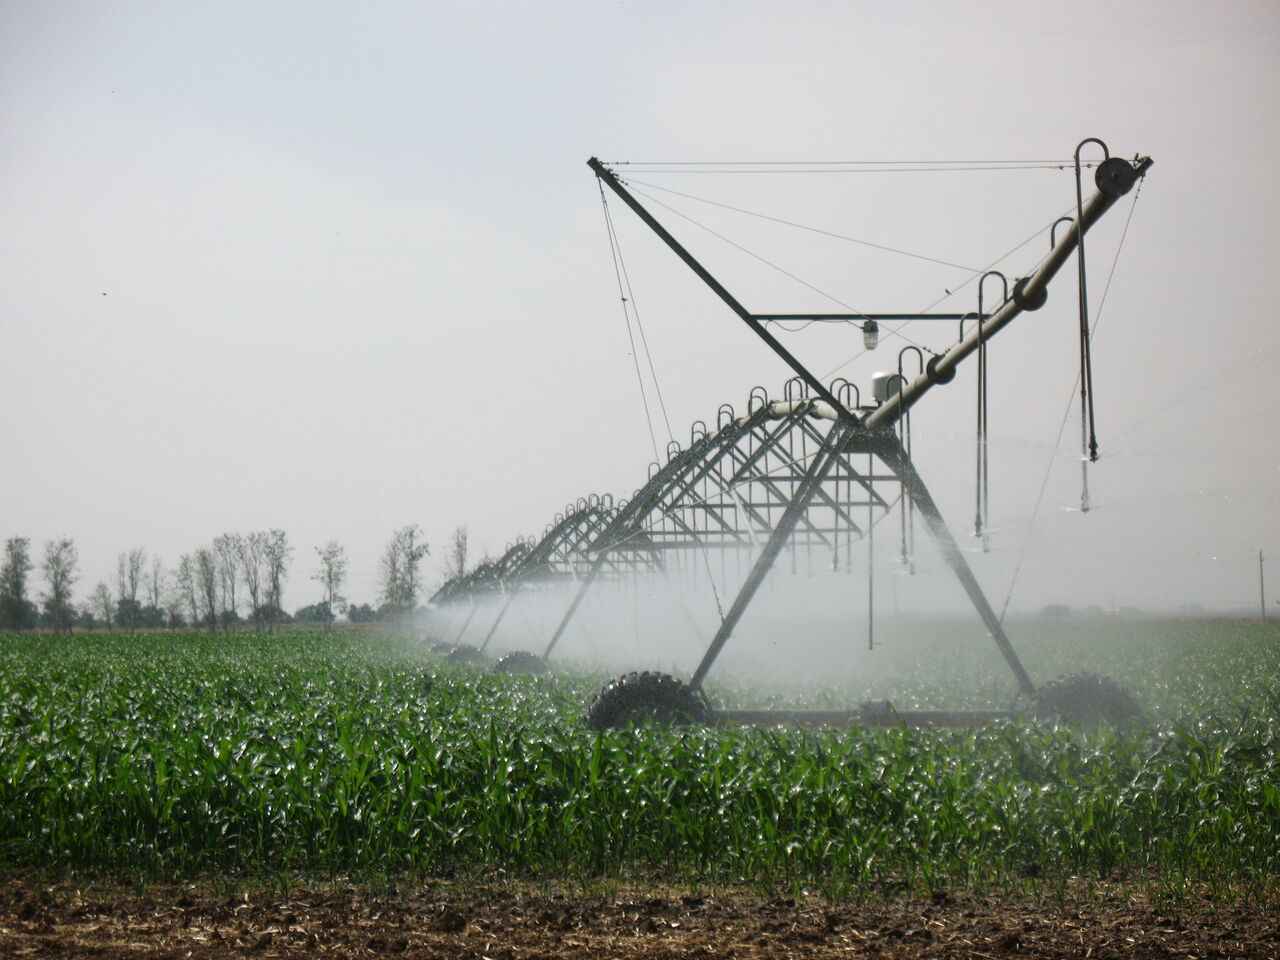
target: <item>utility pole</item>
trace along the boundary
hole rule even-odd
[[[1260,602],[1261,618],[1265,622],[1267,618],[1265,602],[1264,558],[1262,550],[1259,550],[1258,557],[1259,572]]]

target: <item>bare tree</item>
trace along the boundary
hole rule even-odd
[[[447,578],[451,580],[462,577],[466,573],[467,567],[468,541],[468,529],[464,524],[454,530],[450,538],[445,573]]]
[[[381,559],[382,595],[383,602],[397,614],[403,623],[409,623],[416,609],[418,595],[421,585],[420,562],[429,552],[429,546],[423,539],[419,527],[414,524],[396,530]]]
[[[185,605],[190,615],[190,624],[193,629],[198,628],[200,620],[199,595],[196,572],[196,566],[190,554],[184,554],[180,556],[175,579],[174,594],[177,598],[177,606],[179,610]]]
[[[146,555],[145,548],[134,548],[126,553],[120,553],[117,558],[116,589],[117,607],[120,615],[121,625],[124,629],[132,630],[137,628],[139,606],[137,598],[141,584]]]
[[[53,630],[57,633],[70,633],[72,620],[71,589],[78,575],[78,552],[71,538],[46,541],[44,558],[41,565],[48,589],[43,597]]]
[[[189,558],[180,557],[179,566],[173,573],[172,578],[166,577],[165,589],[162,598],[162,608],[166,617],[167,625],[170,630],[176,629],[182,622],[184,609],[189,609],[188,586],[184,581],[182,570],[182,564],[185,559],[189,567]]]
[[[36,610],[26,596],[27,575],[34,568],[30,556],[30,539],[23,537],[12,537],[6,541],[4,565],[0,570],[0,630],[23,630],[35,626]]]
[[[166,579],[162,560],[157,556],[153,556],[151,560],[151,567],[147,576],[146,585],[148,601],[148,606],[156,611],[164,611],[165,605],[165,593]]]
[[[218,589],[219,583],[216,558],[210,548],[199,548],[194,555],[193,565],[196,593],[202,601],[202,612],[211,632],[217,629],[219,605]]]
[[[339,591],[345,579],[348,561],[344,548],[336,541],[331,541],[323,547],[317,547],[316,551],[320,562],[320,568],[313,578],[323,586],[323,601],[329,613],[329,618],[325,623],[325,630],[331,629],[333,616],[338,607],[345,603],[345,599],[340,595]]]
[[[222,604],[221,617],[225,629],[234,623],[238,615],[237,587],[240,581],[240,559],[242,552],[241,544],[244,538],[236,533],[226,533],[214,538],[213,548],[217,565]]]
[[[99,581],[89,598],[90,604],[101,622],[109,632],[113,630],[113,617],[115,605],[112,594],[106,583]]]
[[[268,534],[259,531],[250,533],[240,539],[240,569],[249,598],[255,629],[262,629],[262,608],[265,558]]]
[[[283,582],[293,550],[284,531],[273,528],[266,536],[264,552],[268,609],[271,622],[270,627],[274,629],[283,611],[282,604],[282,590]]]
[[[118,553],[117,558],[117,565],[115,575],[113,580],[115,588],[115,601],[120,611],[124,612],[125,602],[128,596],[127,573],[127,553]],[[98,595],[96,586],[90,597],[96,608],[98,602]],[[105,582],[100,582],[101,586],[106,586]]]
[[[395,536],[386,546],[380,560],[381,600],[383,605],[389,608],[398,607],[403,591],[401,584],[403,576],[402,571],[402,560]]]

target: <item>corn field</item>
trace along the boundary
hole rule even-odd
[[[581,709],[605,675],[568,669],[544,676],[494,676],[480,666],[448,664],[401,638],[369,634],[0,636],[0,870],[106,871],[167,878],[212,874],[467,877],[498,869],[526,878],[629,877],[801,885],[833,893],[881,887],[1038,886],[1075,876],[1221,885],[1259,893],[1271,889],[1280,855],[1280,632],[1257,624],[1112,625],[1136,633],[1123,678],[1149,707],[1143,721],[1118,730],[1008,720],[970,729],[642,728],[595,733],[581,723]],[[840,697],[826,689],[778,696],[792,706],[824,705]],[[766,702],[766,694],[728,686],[710,689],[713,699]],[[909,705],[914,679],[889,692]]]

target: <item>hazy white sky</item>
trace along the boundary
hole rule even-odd
[[[313,547],[337,538],[352,556],[351,598],[375,600],[377,555],[395,527],[420,522],[439,555],[450,529],[466,523],[478,552],[539,531],[564,504],[593,491],[625,496],[644,480],[652,452],[614,282],[597,189],[587,160],[876,160],[1065,159],[1089,135],[1156,161],[1135,208],[1126,197],[1089,240],[1095,306],[1133,209],[1094,349],[1102,462],[1090,476],[1096,511],[1079,515],[1076,421],[1054,449],[1075,374],[1075,280],[1063,274],[1043,311],[1023,318],[992,346],[993,552],[974,561],[995,601],[1004,599],[1045,469],[1054,464],[1013,601],[1228,606],[1257,602],[1257,550],[1280,559],[1280,270],[1280,191],[1272,169],[1280,142],[1280,9],[1270,2],[667,3],[4,2],[0,3],[0,393],[6,414],[0,536],[75,537],[82,566],[78,597],[112,572],[117,552],[141,545],[169,562],[226,531],[283,527],[298,547],[286,605],[315,601]],[[1068,209],[1075,198],[1068,172],[635,178],[960,264],[984,267]],[[728,401],[741,408],[757,382],[778,393],[787,370],[616,203],[614,214],[675,436]],[[905,312],[935,303],[965,272],[794,234],[649,190],[862,311]],[[958,532],[972,518],[972,369],[916,408],[919,465]],[[784,311],[837,308],[664,211],[666,220],[751,307]],[[788,334],[787,343],[823,373],[858,352],[856,330]],[[895,367],[898,341],[840,370],[864,387],[875,370]],[[1030,270],[1048,244],[1041,239],[1000,265],[1011,276]],[[972,287],[937,308],[973,309]],[[911,333],[941,347],[951,331]]]

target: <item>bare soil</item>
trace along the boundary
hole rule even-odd
[[[771,899],[746,892],[710,895],[651,890],[596,896],[572,896],[506,889],[434,886],[408,893],[378,894],[331,887],[292,891],[286,898],[258,893],[218,894],[212,885],[145,890],[12,880],[0,887],[0,957],[192,958],[367,957],[515,960],[549,958],[698,958],[702,960],[769,958],[1107,958],[1280,958],[1280,922],[1265,909],[1205,900],[1164,906],[1123,890],[1081,893],[1071,902],[961,895],[837,906],[817,898]]]

